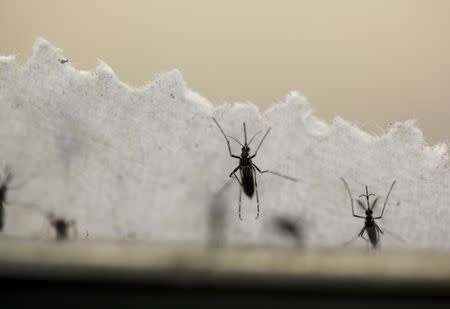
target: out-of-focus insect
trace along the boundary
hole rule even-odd
[[[59,62],[62,64],[64,64],[68,62],[70,60],[66,59],[62,58],[64,59],[59,59]]]
[[[69,234],[72,229],[72,231],[74,236],[78,235],[77,234],[76,224],[75,220],[68,220],[60,216],[57,216],[52,213],[47,213],[46,217],[47,217],[51,226],[55,231],[55,234],[56,240],[66,240],[68,239],[70,235]]]
[[[12,191],[14,191],[24,186],[40,174],[28,175],[27,178],[19,183],[15,181],[13,184],[13,182],[16,178],[15,176],[14,178],[10,166],[7,165],[0,169],[0,232],[2,231],[5,225],[6,215],[4,206],[11,205],[28,208],[31,206],[31,208],[35,207],[35,204],[14,200],[10,200],[7,195]]]
[[[301,246],[303,241],[304,235],[304,231],[303,222],[298,222],[301,220],[286,216],[280,216],[280,215],[273,218],[272,222],[278,233],[279,233],[286,237],[293,239],[299,247]]]
[[[230,156],[239,160],[239,165],[230,173],[229,177],[234,177],[240,183],[239,204],[239,219],[242,220],[241,211],[241,204],[242,188],[245,194],[251,199],[256,191],[257,211],[255,219],[259,217],[260,210],[259,207],[259,197],[256,178],[256,170],[260,173],[264,173],[268,172],[273,174],[296,182],[298,179],[267,170],[261,170],[251,161],[256,156],[258,151],[269,132],[272,129],[269,127],[261,140],[254,153],[250,155],[250,149],[249,147],[254,138],[263,131],[256,132],[247,144],[246,126],[243,122],[244,136],[244,144],[240,143],[238,140],[231,136],[226,135],[216,119],[213,117],[214,121],[225,138],[228,146]],[[234,155],[231,150],[229,138],[230,138],[242,146],[242,152],[240,156]],[[241,180],[237,177],[236,173],[239,169]]]
[[[3,230],[5,218],[5,213],[4,206],[7,205],[7,194],[12,178],[12,174],[9,168],[7,167],[6,167],[3,172],[2,178],[0,181],[0,232]]]
[[[352,195],[349,187],[346,181],[342,178],[341,178],[346,188],[349,195],[351,201],[352,213],[354,217],[361,218],[365,219],[365,223],[363,229],[359,232],[358,236],[366,240],[370,241],[373,248],[377,248],[380,238],[380,234],[384,233],[382,229],[378,226],[375,220],[380,219],[383,217],[384,212],[388,199],[396,181],[393,182],[389,190],[387,195],[380,215],[375,217],[373,215],[373,211],[377,204],[379,197],[375,197],[375,194],[369,194],[368,188],[367,184],[365,187],[366,193],[359,196],[359,198],[365,198],[366,206],[364,204],[360,199],[356,200],[358,205],[365,211],[365,216],[355,214]],[[374,196],[375,198],[371,203],[370,201],[370,196]],[[366,232],[368,236],[368,239],[364,237],[364,232]]]

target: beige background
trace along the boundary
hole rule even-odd
[[[392,121],[417,118],[429,144],[448,139],[450,99],[450,0],[347,0],[283,1],[233,0],[219,1],[207,0],[171,1],[165,0],[143,1],[49,1],[0,0],[0,54],[16,53],[21,63],[31,54],[31,46],[37,36],[42,36],[64,50],[65,54],[78,69],[90,69],[96,65],[97,58],[101,58],[109,64],[122,80],[134,85],[139,85],[165,71],[176,68],[181,70],[189,87],[216,103],[252,100],[262,108],[282,99],[291,90],[298,90],[308,97],[318,116],[327,120],[339,115],[358,124],[368,131],[380,134]]]

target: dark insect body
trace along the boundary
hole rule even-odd
[[[358,205],[365,211],[365,216],[355,214],[353,203],[353,200],[349,186],[343,178],[341,178],[346,188],[349,195],[351,201],[352,213],[354,217],[361,218],[365,219],[365,224],[361,231],[359,232],[358,237],[361,237],[366,240],[370,241],[373,248],[375,248],[378,246],[380,239],[380,235],[384,233],[382,229],[378,226],[375,220],[380,219],[383,217],[384,212],[388,199],[396,181],[393,182],[389,190],[384,203],[381,214],[375,217],[373,215],[373,211],[377,204],[379,198],[377,197],[370,203],[370,196],[376,196],[373,194],[369,194],[368,187],[369,186],[365,186],[366,190],[366,193],[359,196],[359,198],[364,197],[366,202],[366,207],[360,199],[356,200]],[[364,237],[364,232],[366,232],[368,239]]]
[[[1,180],[0,189],[0,232],[3,230],[5,221],[5,213],[4,206],[7,205],[7,193],[12,179],[12,175],[9,169],[5,167],[4,174],[4,179]]]
[[[295,240],[299,243],[301,242],[304,235],[304,230],[302,224],[300,224],[298,219],[294,219],[286,216],[278,216],[273,219],[274,228],[275,227],[279,233],[284,235],[285,236]]]
[[[266,170],[259,169],[251,160],[256,156],[258,151],[271,129],[270,126],[261,140],[254,153],[250,155],[250,150],[249,146],[253,140],[261,131],[259,131],[255,134],[253,136],[247,144],[246,126],[243,122],[244,136],[244,144],[240,143],[238,140],[231,136],[227,136],[215,118],[213,116],[213,119],[226,140],[230,156],[239,159],[239,165],[228,175],[235,178],[240,183],[239,203],[239,219],[242,220],[241,211],[241,204],[242,190],[251,199],[256,192],[257,209],[256,220],[259,216],[260,211],[259,202],[259,197],[256,176],[256,170],[260,173],[264,173],[268,172],[293,181],[297,179]],[[232,153],[229,138],[233,139],[237,143],[242,146],[241,155],[237,156]],[[237,176],[236,173],[239,169],[240,175],[240,180]]]
[[[60,63],[63,64],[67,63],[69,60],[67,59],[59,59]]]
[[[47,217],[50,222],[51,227],[55,230],[56,240],[67,240],[69,237],[69,235],[71,228],[75,234],[76,232],[75,220],[67,220],[61,217],[56,216],[51,213],[50,212],[47,216]]]

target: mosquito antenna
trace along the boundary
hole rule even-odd
[[[212,117],[212,118],[220,130],[224,137],[227,141],[228,143],[228,139],[225,133],[224,132],[224,131],[221,126],[220,126],[218,122],[215,118],[216,117]]]
[[[270,126],[261,140],[254,154],[254,156],[256,155],[258,151],[266,137],[269,133],[271,129],[271,128]]]
[[[236,142],[243,147],[245,146],[241,144],[238,140],[233,137],[229,135],[226,136],[232,139]]]
[[[377,218],[382,218],[388,199],[393,188],[396,183],[396,179],[392,184],[389,190],[384,203],[381,215]]]
[[[260,133],[263,132],[261,131],[263,130],[259,131],[256,133],[254,135],[250,140],[248,144],[248,146],[249,146],[254,138],[255,137]]]
[[[243,124],[244,133],[245,143],[246,147],[248,145],[247,142],[246,128],[245,121]]]
[[[351,203],[352,211],[353,216],[354,214],[354,208],[352,195],[349,187],[347,183],[343,177],[339,178],[341,179],[345,186],[349,196]]]

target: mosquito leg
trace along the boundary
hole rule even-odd
[[[376,229],[382,234],[384,234],[384,232],[376,223],[375,225]]]
[[[243,220],[241,214],[241,204],[242,190],[242,186],[240,186],[239,197],[239,218],[242,222]]]
[[[253,167],[261,173],[269,173],[283,178],[296,182],[299,180],[296,178],[292,177],[276,172],[268,170],[262,170],[257,167],[254,163],[252,163]]]
[[[231,176],[235,175],[236,171],[240,168],[240,165],[238,166],[230,173],[229,177],[233,177]]]
[[[239,183],[240,185],[240,187],[242,187],[242,183],[241,182],[235,173],[233,175]]]
[[[254,169],[253,168],[255,179],[254,178],[255,182],[255,189],[256,193],[257,207],[257,214],[255,218],[256,219],[258,219],[260,210],[259,205],[259,196],[257,184],[256,170]]]
[[[0,232],[1,232],[4,226],[4,219],[5,215],[4,212],[4,208],[3,204],[0,204]]]
[[[393,188],[396,183],[396,179],[392,184],[389,190],[384,203],[382,211],[380,216],[376,217],[373,218],[375,219],[379,219],[383,217],[384,211],[390,195]]]
[[[363,235],[366,228],[365,225],[359,233],[358,236],[365,238],[364,237]]]
[[[260,169],[253,163],[252,164],[254,168],[255,166],[256,170],[258,170],[259,173],[263,173],[270,172],[268,170],[264,170],[264,171]]]
[[[233,154],[232,153],[230,143],[225,133],[219,124],[217,120],[213,117],[212,116],[213,121],[214,121],[221,132],[226,140],[229,151],[230,156],[234,158],[240,158],[240,157]]]

